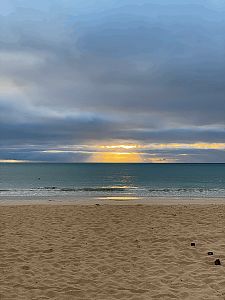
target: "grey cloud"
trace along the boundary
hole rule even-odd
[[[63,5],[60,1],[55,1],[54,5],[49,2],[30,3],[34,1],[15,1],[6,15],[0,17],[0,69],[0,82],[2,87],[9,81],[10,91],[0,93],[0,145],[27,145],[31,144],[44,145],[47,149],[49,145],[87,143],[92,141],[117,140],[146,142],[191,142],[195,141],[216,142],[224,142],[224,121],[225,103],[224,98],[225,90],[224,86],[225,70],[224,5],[208,1],[173,1],[167,5],[162,1],[141,1],[125,0],[122,5],[120,1],[107,1],[95,2],[89,1],[85,4],[68,1]],[[216,154],[210,154],[203,159],[210,160],[209,155],[216,161]]]
[[[38,151],[20,151],[16,150],[18,151],[10,151],[4,152],[6,151],[0,151],[0,155],[2,160],[18,160],[23,161],[42,162],[87,162],[91,155],[92,154],[82,153],[69,153],[65,152],[57,153],[50,153]]]
[[[0,124],[1,129],[0,134],[0,143],[3,147],[6,144],[13,145],[15,142],[17,145],[26,144],[51,145],[55,146],[64,144],[71,145],[75,145],[89,141],[94,141],[98,144],[98,141],[111,140],[137,141],[141,143],[147,143],[148,141],[154,143],[159,142],[195,142],[199,141],[206,142],[224,142],[224,129],[219,127],[213,129],[203,128],[199,129],[198,127],[178,129],[176,128],[152,128],[147,130],[144,128],[137,129],[134,125],[134,121],[126,119],[125,122],[106,118],[96,115],[90,115],[56,114],[50,114],[34,107],[27,110],[22,107],[12,107],[12,103],[8,108],[6,104],[1,106],[1,113],[8,117],[1,117]],[[20,118],[15,117],[17,113]]]

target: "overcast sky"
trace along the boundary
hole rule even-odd
[[[70,0],[0,0],[0,161],[26,161],[73,162],[106,161],[117,161],[116,156],[120,156],[120,160],[151,162],[225,162],[225,2],[220,0]]]

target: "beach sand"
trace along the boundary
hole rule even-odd
[[[225,205],[220,204],[212,205],[87,205],[64,205],[5,205],[0,206],[0,299],[20,300],[50,299],[68,300],[76,299],[89,300],[128,299],[132,300],[155,299],[225,299]],[[217,257],[221,260],[222,266],[215,266],[214,262]],[[208,251],[213,251],[213,256],[207,255]],[[195,247],[191,246],[192,241],[196,243]]]

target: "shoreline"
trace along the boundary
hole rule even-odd
[[[194,197],[150,197],[116,196],[101,197],[85,196],[81,197],[67,196],[62,197],[57,195],[57,197],[53,196],[46,197],[40,196],[27,197],[21,196],[11,196],[7,197],[3,196],[5,197],[0,197],[0,206],[12,206],[35,205],[73,205],[90,206],[98,204],[101,205],[123,205],[127,206],[140,205],[178,205],[225,205],[225,198],[212,198],[200,197],[202,198]]]

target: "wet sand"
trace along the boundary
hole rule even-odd
[[[61,204],[39,205],[11,205],[7,202],[0,206],[0,299],[24,299],[56,299],[60,300],[69,299],[91,300],[126,299],[134,300],[153,299],[225,299],[225,204],[192,204],[166,205],[146,204],[133,205],[129,202],[115,201],[116,205],[102,204],[82,205]],[[221,261],[222,266],[215,266],[214,262],[218,257]],[[208,251],[213,251],[214,255],[209,257]],[[196,243],[195,247],[191,246],[192,242]]]

